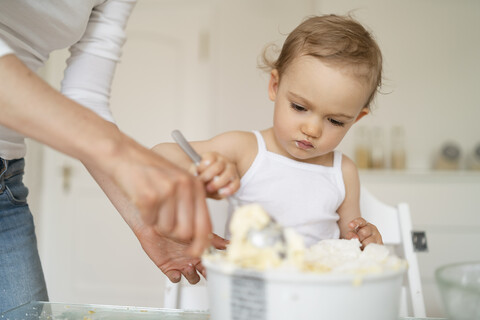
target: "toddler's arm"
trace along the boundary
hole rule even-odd
[[[179,166],[199,177],[200,180],[204,182],[208,197],[216,199],[220,199],[233,194],[237,191],[240,185],[240,178],[235,163],[221,153],[214,151],[214,147],[209,144],[210,141],[193,142],[191,143],[195,150],[200,153],[202,159],[199,165],[193,164],[191,160],[176,143],[162,143],[155,146],[152,150]]]
[[[240,188],[240,178],[235,164],[224,156],[216,152],[208,152],[201,155],[202,159],[201,163],[197,166],[193,166],[194,173],[204,182],[208,196],[215,199],[220,199],[233,194]]]
[[[340,218],[338,222],[340,229],[340,237],[346,239],[358,238],[363,247],[371,243],[375,243],[382,244],[382,238],[377,228],[373,224],[369,223],[361,217],[360,206],[360,183],[357,169],[353,161],[347,157],[343,155],[342,164],[342,170],[345,187],[345,200],[339,208],[338,211]]]

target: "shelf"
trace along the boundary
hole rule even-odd
[[[386,169],[384,170],[380,169],[370,170],[362,169],[358,171],[362,182],[376,182],[380,181],[391,182],[417,182],[421,181],[430,182],[449,182],[472,183],[480,183],[480,171],[468,170],[449,170],[449,171],[412,169],[404,170],[394,170]]]

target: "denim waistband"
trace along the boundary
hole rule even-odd
[[[5,185],[4,181],[15,175],[24,173],[25,162],[24,158],[11,160],[6,160],[2,158],[0,158],[0,193],[4,190],[5,186]]]
[[[6,160],[2,158],[0,158],[0,178],[3,177],[4,173],[6,172],[7,166],[7,160]]]

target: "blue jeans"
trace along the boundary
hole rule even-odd
[[[44,278],[37,247],[33,218],[27,203],[28,190],[22,181],[25,163],[24,159],[6,160],[0,158],[0,313],[33,300],[47,301],[48,297]]]

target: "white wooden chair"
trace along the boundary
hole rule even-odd
[[[408,271],[405,276],[400,305],[400,316],[412,316],[418,318],[425,317],[425,309],[418,263],[412,240],[412,226],[410,213],[408,204],[402,202],[396,206],[390,206],[380,201],[376,198],[366,189],[362,187],[361,194],[360,204],[362,215],[366,220],[372,223],[377,227],[381,234],[385,245],[389,246],[394,251],[396,255],[407,260],[409,266]],[[165,308],[198,310],[208,310],[208,301],[205,283],[203,279],[200,284],[194,286],[190,285],[183,279],[181,283],[177,284],[172,283],[167,280],[165,292],[164,305]]]
[[[360,206],[363,218],[377,227],[383,239],[384,244],[392,248],[397,256],[407,260],[408,264],[408,270],[405,276],[400,305],[400,316],[413,316],[416,318],[422,318],[426,316],[421,281],[417,258],[412,239],[412,225],[410,211],[409,207],[407,203],[400,203],[395,206],[388,205],[375,198],[369,191],[362,187],[360,199]]]
[[[208,294],[206,288],[206,282],[203,278],[200,282],[195,285],[190,285],[182,276],[182,280],[178,283],[172,283],[165,277],[166,281],[164,295],[164,308],[203,311],[207,310],[209,307]]]
[[[200,310],[205,310],[209,309],[209,305],[208,296],[206,288],[206,280],[201,276],[201,281],[195,285],[189,284],[187,280],[183,277],[179,283],[171,283],[166,276],[165,278],[164,303],[164,308],[177,309]],[[210,214],[213,224],[213,231],[220,236],[225,237],[227,221],[228,203],[227,201],[219,201],[207,199]]]

